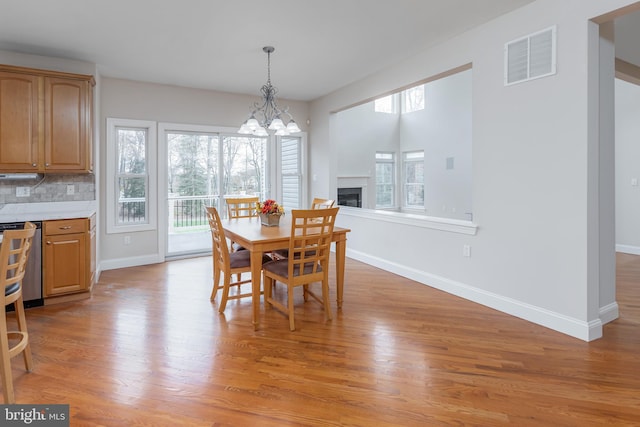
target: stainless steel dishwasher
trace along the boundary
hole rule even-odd
[[[42,262],[42,223],[39,221],[32,221],[36,226],[36,232],[32,241],[32,245],[22,286],[24,304],[25,308],[40,306],[44,305],[42,283],[42,270],[41,266]],[[12,223],[4,223],[0,224],[0,236],[5,230],[24,229],[24,222],[16,222]]]

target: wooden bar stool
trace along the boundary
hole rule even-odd
[[[23,230],[8,230],[3,232],[2,241],[0,248],[0,284],[5,291],[0,293],[5,301],[2,305],[4,312],[0,318],[0,370],[5,404],[15,403],[15,398],[12,379],[11,364],[11,358],[22,352],[24,357],[25,367],[29,373],[32,369],[32,359],[26,323],[22,292],[22,282],[33,237],[36,231],[36,225],[27,221]],[[8,331],[7,324],[6,307],[10,304],[14,305],[18,331]]]

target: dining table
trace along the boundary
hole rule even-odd
[[[253,311],[252,322],[256,331],[259,325],[259,316],[262,274],[262,257],[264,253],[269,253],[276,250],[289,248],[289,243],[291,235],[291,216],[283,215],[278,226],[263,226],[259,217],[232,218],[221,221],[227,238],[243,247],[250,252],[252,295],[252,305]],[[338,309],[342,307],[344,282],[347,233],[352,230],[334,226],[332,241],[335,245],[336,289]]]

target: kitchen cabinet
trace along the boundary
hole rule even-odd
[[[91,172],[93,168],[92,152],[93,94],[94,78],[90,76],[0,65],[0,172],[79,173]]]
[[[39,92],[39,76],[0,71],[0,171],[33,172],[33,164],[37,163],[39,143],[39,130],[38,126],[39,120],[38,96]]]
[[[95,279],[95,215],[90,218],[66,219],[61,220],[45,221],[43,227],[43,295],[45,299],[49,297],[90,291]]]

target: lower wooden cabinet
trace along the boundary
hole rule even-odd
[[[90,291],[95,277],[95,216],[89,218],[69,219],[48,221],[44,221],[43,242],[43,292],[45,298],[62,295]]]

